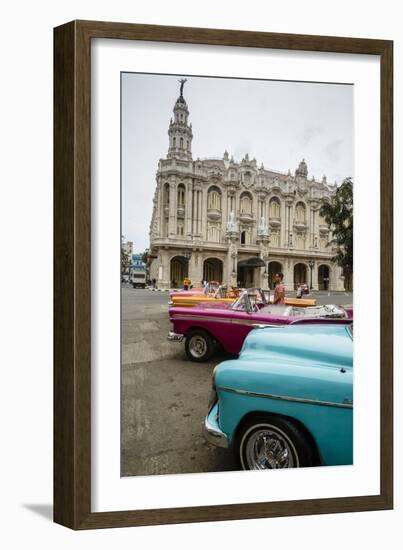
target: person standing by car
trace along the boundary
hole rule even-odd
[[[285,287],[283,281],[284,276],[283,273],[279,272],[275,274],[275,281],[276,283],[274,293],[274,297],[273,304],[280,305],[285,305]]]

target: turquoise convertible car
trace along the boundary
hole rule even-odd
[[[302,467],[322,465],[347,465],[353,462],[353,325],[330,324],[326,325],[293,325],[277,327],[256,328],[247,336],[238,359],[223,362],[216,367],[213,377],[213,386],[208,413],[204,423],[204,434],[208,442],[221,447],[232,447],[238,458],[243,469],[250,470]]]

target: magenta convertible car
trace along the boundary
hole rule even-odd
[[[239,298],[229,307],[213,307],[199,306],[191,308],[183,307],[172,307],[169,311],[170,320],[174,329],[168,334],[168,340],[180,342],[185,338],[185,350],[189,359],[196,362],[204,362],[211,358],[219,347],[228,353],[239,353],[247,335],[254,327],[273,326],[295,324],[350,324],[353,320],[353,306],[324,305],[309,307],[298,307],[267,304],[264,294],[258,289],[250,289],[243,292]]]

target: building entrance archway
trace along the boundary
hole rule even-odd
[[[305,284],[309,284],[309,282],[307,278],[307,266],[303,263],[297,263],[294,267],[294,288],[297,289],[299,285],[305,283]]]
[[[330,279],[330,270],[328,265],[323,264],[319,266],[318,271],[318,286],[319,290],[325,290],[325,291],[329,289]]]
[[[204,261],[203,266],[203,281],[214,281],[222,283],[223,277],[223,262],[217,258],[209,258]]]
[[[170,264],[170,284],[171,288],[178,288],[183,286],[184,277],[188,277],[188,260],[183,256],[176,256],[171,259]]]

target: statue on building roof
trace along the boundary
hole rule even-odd
[[[187,81],[186,77],[185,79],[179,79],[178,82],[180,82],[180,97],[183,98],[183,91],[184,85]]]

